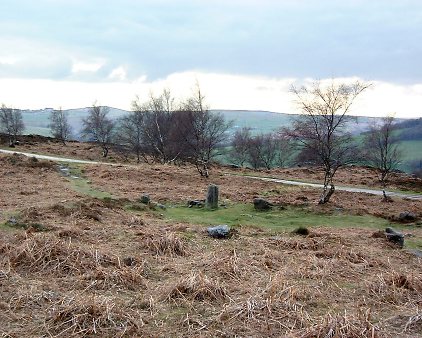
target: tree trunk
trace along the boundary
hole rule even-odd
[[[320,198],[319,203],[320,204],[324,204],[328,203],[331,197],[335,190],[335,187],[333,183],[331,183],[330,186],[330,188],[328,188],[328,185],[326,185],[324,186],[324,190]]]
[[[209,174],[208,163],[204,161],[196,161],[195,166],[196,164],[197,171],[200,173],[201,177],[209,178]]]
[[[15,142],[13,138],[11,137],[9,137],[9,147],[14,148],[15,146]]]
[[[102,155],[105,159],[108,155],[108,148],[107,147],[103,147],[103,153]]]

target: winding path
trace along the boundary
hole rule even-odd
[[[35,157],[39,159],[49,160],[56,162],[63,162],[85,164],[99,164],[110,165],[112,166],[117,164],[112,163],[93,161],[81,160],[68,158],[64,158],[46,155],[42,155],[17,151],[0,149],[0,153],[4,153],[11,154],[15,153],[26,156],[31,157]],[[280,179],[260,177],[256,176],[251,176],[247,175],[242,177],[270,182],[285,184],[290,185],[302,186],[306,186],[316,188],[323,188],[322,184],[311,183]],[[378,195],[382,196],[383,193],[382,190],[364,188],[343,186],[336,186],[336,190],[357,193],[365,193],[374,195]],[[391,197],[395,197],[404,198],[415,200],[422,200],[422,194],[406,194],[398,192],[386,191],[386,194]]]
[[[324,185],[320,184],[312,183],[289,180],[252,176],[247,175],[242,177],[247,177],[253,179],[284,184],[290,185],[303,186],[318,188],[322,189]],[[354,187],[342,186],[336,186],[335,189],[339,191],[343,191],[357,193],[365,193],[374,195],[378,195],[383,196],[383,190]],[[422,200],[422,194],[408,194],[397,192],[390,191],[386,191],[386,195],[392,197],[406,198],[414,200]]]
[[[89,164],[105,164],[111,165],[113,164],[109,163],[94,161],[82,160],[74,159],[57,157],[53,156],[36,154],[10,150],[0,149],[0,153],[13,154],[15,153],[29,157],[34,157],[40,159],[48,160],[56,162],[66,162],[70,163]]]

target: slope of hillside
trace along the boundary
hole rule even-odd
[[[422,276],[420,272],[420,259],[414,253],[421,246],[422,231],[416,222],[404,225],[392,222],[394,227],[406,233],[405,248],[401,249],[386,240],[383,230],[392,223],[387,217],[406,209],[421,217],[421,201],[398,199],[393,203],[381,203],[379,197],[337,191],[331,204],[323,207],[311,202],[317,200],[319,191],[309,188],[285,186],[268,182],[254,181],[242,176],[229,177],[217,168],[211,178],[219,187],[224,206],[216,211],[186,207],[186,200],[204,197],[209,181],[200,178],[192,166],[145,165],[82,165],[70,167],[67,175],[54,163],[13,155],[0,155],[0,331],[4,337],[79,336],[123,337],[145,336],[186,337],[240,337],[421,337]],[[235,229],[230,239],[214,239],[207,235],[206,227],[223,223]],[[253,210],[252,198],[263,195],[279,207],[267,212]],[[147,205],[139,202],[139,196],[148,192],[153,202]],[[310,234],[302,236],[291,231],[299,226],[308,228]],[[90,189],[81,189],[83,181]]]

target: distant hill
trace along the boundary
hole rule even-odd
[[[255,134],[272,132],[283,127],[288,127],[297,115],[279,113],[264,111],[234,110],[213,110],[213,112],[220,113],[228,120],[233,121],[233,126],[230,132],[233,134],[238,129],[244,127],[249,127]],[[422,166],[422,119],[413,120],[401,119],[397,119],[398,134],[400,139],[401,148],[403,149],[403,161],[399,169],[411,172],[419,168],[416,166]],[[23,119],[26,126],[25,134],[36,134],[44,136],[50,136],[50,131],[48,127],[50,114],[53,109],[48,108],[40,110],[22,110]],[[369,126],[381,118],[369,117],[354,117],[348,124],[347,128],[353,135],[358,135],[368,130]],[[82,119],[88,115],[89,107],[84,108],[74,109],[67,110],[70,123],[75,133],[75,138],[78,138],[81,129]],[[121,117],[130,112],[119,109],[110,107],[110,117],[114,119]]]
[[[21,110],[26,129],[24,134],[38,134],[44,136],[50,136],[49,123],[49,118],[50,114],[53,109],[49,108],[39,110]],[[90,108],[86,107],[87,108],[83,108],[64,110],[64,111],[68,112],[68,118],[71,125],[77,137],[81,129],[82,121],[88,114]],[[109,107],[110,111],[109,116],[114,119],[116,119],[129,112],[120,109]]]
[[[297,115],[288,114],[265,111],[237,110],[213,110],[211,111],[223,114],[226,119],[233,122],[232,134],[239,128],[248,127],[252,129],[253,133],[267,133],[284,127],[288,127]],[[48,119],[52,109],[50,108],[39,110],[22,110],[23,119],[26,126],[25,134],[39,134],[45,136],[49,136],[50,132],[48,127],[49,121]],[[379,119],[372,117],[355,117],[348,123],[348,129],[352,134],[357,135],[367,130],[370,125],[373,121]],[[82,119],[88,115],[89,107],[84,108],[72,109],[67,110],[70,123],[77,137],[81,128]],[[110,117],[116,119],[128,113],[128,111],[110,107]],[[405,122],[405,120],[398,120],[401,122]]]

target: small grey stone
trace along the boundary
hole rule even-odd
[[[17,219],[14,217],[12,217],[6,222],[10,225],[17,225],[18,223]]]
[[[156,207],[160,209],[165,210],[167,209],[165,205],[158,203],[157,202]]]
[[[214,238],[226,238],[230,237],[230,227],[227,225],[217,225],[219,226],[209,227],[207,229],[208,235]]]
[[[188,203],[188,207],[191,208],[194,206],[201,207],[203,207],[205,204],[205,200],[189,200]]]

